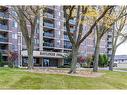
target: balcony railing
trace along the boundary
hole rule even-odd
[[[0,17],[7,18],[8,18],[10,17],[6,14],[2,12],[0,12]]]
[[[71,49],[72,49],[72,46],[70,45],[64,45],[64,48]]]
[[[54,9],[55,9],[55,6],[47,6],[47,8]]]
[[[112,42],[112,38],[108,38],[108,42]]]
[[[64,39],[69,40],[69,37],[64,35]]]
[[[8,42],[8,38],[6,37],[0,37],[0,42]]]
[[[54,47],[54,44],[53,43],[45,42],[44,41],[43,46],[50,47]]]
[[[7,30],[8,30],[8,26],[6,25],[0,24],[0,29]]]
[[[46,32],[48,33],[44,32],[44,36],[49,37],[53,37],[55,36],[51,33],[50,33]]]
[[[61,45],[55,45],[55,48],[63,48],[63,46]]]
[[[108,35],[112,36],[114,34],[112,32],[108,32]]]
[[[54,16],[52,14],[48,13],[44,13],[44,17],[45,16],[49,18],[54,18]]]
[[[112,54],[111,50],[110,52],[109,50],[108,54]]]
[[[107,45],[108,48],[112,48],[112,45]]]
[[[70,32],[74,32],[74,29],[70,29]]]
[[[75,29],[71,28],[70,27],[70,32],[74,32]],[[64,25],[64,30],[66,30],[66,27]]]
[[[66,30],[66,26],[64,26],[64,30]]]
[[[7,51],[9,50],[4,49],[0,49],[0,52],[3,54],[7,54]]]
[[[54,28],[54,25],[49,23],[44,22],[44,26],[45,26],[49,27]]]
[[[74,20],[69,20],[69,23],[74,24],[77,22]]]

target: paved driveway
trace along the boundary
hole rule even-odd
[[[125,64],[117,64],[117,67],[114,68],[127,68],[127,64],[123,63]]]

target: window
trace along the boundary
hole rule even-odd
[[[14,11],[12,11],[12,15],[15,16],[17,16],[17,13]]]
[[[12,34],[12,38],[15,39],[17,39],[17,34],[15,33],[16,34]]]
[[[13,21],[12,23],[12,27],[17,28],[17,26],[18,26],[16,21]]]
[[[39,40],[38,39],[34,39],[35,44],[39,44]]]
[[[60,45],[60,40],[57,40],[57,44]]]
[[[12,49],[15,51],[17,51],[17,46],[16,45],[12,45]]]
[[[60,26],[60,20],[58,23],[58,26]]]
[[[60,35],[60,31],[58,31],[58,35]]]
[[[61,15],[60,11],[58,15],[60,16]]]

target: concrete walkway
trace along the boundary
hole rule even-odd
[[[112,70],[114,71],[123,72],[127,72],[127,70]]]
[[[113,71],[123,72],[127,72],[127,70],[119,70],[119,67],[115,67],[114,69],[113,67]],[[105,67],[107,68],[98,68],[98,70],[109,70],[109,67]]]

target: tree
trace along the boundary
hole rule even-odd
[[[112,46],[111,57],[109,65],[109,70],[113,71],[113,67],[114,59],[115,54],[118,47],[127,40],[127,35],[125,27],[126,27],[126,22],[127,18],[125,15],[124,17],[118,20],[114,25],[112,31],[113,31],[112,36]],[[126,9],[124,12],[126,13]]]
[[[0,51],[0,66],[3,66],[3,62],[2,53]]]
[[[87,67],[93,67],[93,62],[94,56],[92,55],[87,55],[86,59],[85,60],[87,64],[86,63]]]
[[[13,67],[14,68],[16,64],[16,60],[18,59],[18,53],[16,52],[8,51],[8,58],[10,62],[9,66],[10,65],[13,65],[9,67]]]
[[[69,53],[63,56],[63,58],[67,61],[65,62],[71,63],[72,61],[72,53]]]
[[[85,62],[85,56],[80,56],[79,55],[78,60],[77,62],[81,64]]]
[[[11,12],[9,13],[17,22],[20,28],[20,32],[21,31],[25,41],[27,47],[28,57],[28,69],[32,69],[33,67],[33,52],[34,40],[34,36],[38,23],[40,17],[42,12],[43,7],[41,6],[11,6]],[[27,25],[29,24],[30,25],[30,29],[28,29]],[[16,15],[13,14],[16,13]]]
[[[99,57],[99,61],[98,59],[99,63],[98,61],[100,67],[103,67],[104,61],[103,55],[100,54]]]
[[[112,27],[115,23],[117,21],[123,17],[126,16],[126,13],[124,13],[125,7],[119,8],[120,12],[119,13],[114,10],[115,9],[119,10],[116,8],[118,7],[115,7],[113,8],[109,11],[108,12],[98,24],[97,23],[95,28],[96,30],[95,34],[96,32],[96,41],[94,55],[94,62],[93,71],[96,72],[98,71],[98,62],[100,50],[100,42],[104,34],[111,30]]]
[[[108,65],[109,57],[105,54],[103,54],[104,61],[103,65],[104,63],[104,66],[107,66]]]
[[[99,54],[99,62],[98,62],[100,67],[104,67],[108,65],[108,56],[105,54]]]
[[[107,6],[99,16],[97,14],[97,10],[90,6],[63,6],[64,15],[65,19],[65,22],[67,34],[72,45],[72,61],[70,71],[67,73],[76,73],[76,69],[77,59],[78,52],[80,44],[84,41],[87,37],[88,36],[92,33],[92,31],[96,25],[105,15],[113,6]],[[91,25],[89,25],[90,29],[89,27],[88,31],[84,31],[85,33],[85,35],[83,35],[83,26],[85,21],[87,21],[88,17],[90,22],[91,20]],[[72,34],[70,30],[70,26],[69,21],[72,19],[76,19],[76,23],[75,28],[73,33]],[[94,22],[93,23],[93,18],[94,18],[97,17]],[[86,17],[86,19],[84,18]]]

